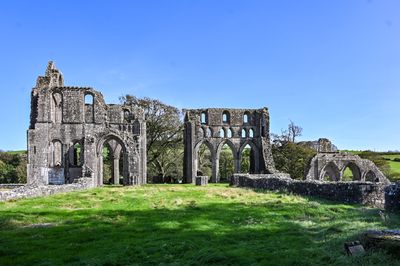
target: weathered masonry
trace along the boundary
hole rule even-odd
[[[32,89],[30,127],[28,131],[28,185],[65,184],[72,183],[81,177],[92,178],[95,187],[103,184],[103,148],[107,146],[110,151],[110,156],[113,161],[112,174],[112,183],[116,184],[133,185],[146,183],[146,127],[143,110],[134,105],[121,105],[105,104],[102,94],[91,88],[85,87],[65,87],[62,73],[56,69],[53,63],[49,62],[45,76],[38,77],[36,87]]]
[[[342,152],[331,152],[329,153],[319,153],[313,157],[309,166],[309,169],[305,179],[309,180],[332,181],[342,181],[345,169],[348,168],[352,171],[353,181],[361,181],[378,182],[389,183],[389,181],[372,161],[360,158],[358,155]]]
[[[235,173],[240,173],[242,152],[246,146],[251,148],[250,157],[250,173],[255,174],[270,174],[276,172],[271,151],[269,132],[269,113],[267,108],[257,109],[230,109],[211,108],[207,109],[195,109],[185,110],[184,131],[184,175],[186,183],[195,183],[195,178],[198,174],[198,164],[199,150],[202,144],[207,146],[211,152],[212,162],[212,171],[211,182],[219,182],[219,156],[224,145],[228,145],[232,151],[234,162]]]

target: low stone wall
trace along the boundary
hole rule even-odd
[[[231,182],[231,186],[245,187],[290,193],[309,196],[317,196],[326,199],[346,203],[357,204],[361,204],[379,208],[385,208],[385,189],[387,185],[383,183],[363,182],[331,182],[311,180],[294,180],[289,177],[284,175],[277,176],[276,174],[266,175],[241,175],[237,174],[232,177]]]
[[[0,184],[0,189],[13,189],[24,186],[27,184],[17,183],[11,183],[13,184],[9,183],[11,184]]]
[[[73,184],[59,185],[40,185],[32,186],[28,185],[20,187],[7,191],[0,191],[0,201],[5,201],[14,199],[27,198],[37,197],[42,196],[46,196],[61,193],[74,191],[78,190],[82,190],[94,187],[93,180],[92,178],[82,178],[75,180]]]

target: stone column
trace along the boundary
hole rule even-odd
[[[240,166],[241,160],[239,156],[235,158],[234,161],[234,169],[235,173],[240,173],[241,169],[241,164]]]
[[[214,183],[218,183],[219,181],[219,159],[218,157],[214,157],[212,161],[212,182]]]
[[[103,157],[101,154],[98,160],[98,164],[97,181],[97,186],[102,186],[103,184]]]
[[[113,160],[113,176],[114,184],[117,185],[119,184],[119,175],[120,177],[119,168],[119,159],[121,158],[117,157],[114,157]]]

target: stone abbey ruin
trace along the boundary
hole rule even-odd
[[[276,172],[271,152],[269,128],[269,114],[267,108],[259,109],[226,109],[211,108],[207,109],[195,109],[185,110],[184,131],[184,175],[187,183],[193,183],[198,173],[198,155],[201,144],[205,144],[211,152],[212,168],[211,182],[219,182],[219,157],[222,149],[225,144],[229,146],[232,151],[234,162],[234,169],[235,173],[240,173],[241,159],[243,149],[248,145],[251,149],[250,158],[250,173],[254,174],[266,173],[271,174]]]
[[[134,106],[105,104],[102,94],[91,88],[81,87],[64,87],[63,75],[55,67],[53,62],[49,62],[45,76],[37,78],[36,87],[32,89],[30,127],[28,131],[28,184],[46,185],[51,184],[69,184],[82,177],[91,178],[94,186],[103,185],[103,146],[108,145],[111,151],[111,156],[113,160],[113,184],[120,184],[119,162],[121,158],[123,163],[122,184],[127,185],[138,185],[146,183],[146,125],[143,110]]]
[[[147,183],[146,119],[143,109],[133,104],[106,104],[101,93],[89,87],[72,87],[64,86],[64,78],[53,62],[49,62],[44,76],[38,77],[36,86],[32,89],[30,126],[28,132],[28,162],[27,169],[28,185],[9,191],[0,191],[0,200],[45,195],[103,185],[103,148],[108,147],[112,163],[112,173],[111,184],[140,185]],[[228,109],[220,108],[188,109],[184,110],[184,155],[183,168],[184,182],[202,185],[207,183],[209,177],[204,177],[199,170],[199,149],[203,144],[210,150],[212,171],[210,181],[216,183],[220,182],[219,172],[219,161],[222,148],[227,145],[233,153],[234,173],[230,181],[232,186],[238,186],[290,192],[305,195],[314,195],[343,202],[365,204],[378,207],[385,207],[389,204],[392,209],[399,205],[400,186],[391,183],[376,166],[373,162],[363,159],[356,155],[341,152],[327,139],[300,143],[315,149],[317,153],[310,163],[303,180],[292,180],[288,174],[280,173],[275,169],[270,141],[270,119],[268,109],[264,107],[260,109]],[[246,148],[250,148],[249,174],[240,174],[242,151]],[[345,168],[350,168],[353,174],[353,181],[342,180]]]

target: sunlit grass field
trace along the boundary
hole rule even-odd
[[[210,185],[206,187],[197,187],[190,185],[146,185],[139,187],[106,187],[43,198],[29,199],[0,203],[0,265],[228,265],[392,265],[400,262],[382,252],[370,253],[362,257],[347,257],[343,247],[344,241],[354,241],[363,230],[374,228],[398,228],[399,217],[391,214],[389,220],[383,221],[377,209],[341,204],[310,198],[236,188],[231,188],[226,185]]]
[[[393,160],[396,158],[400,158],[400,154],[394,154],[390,155],[385,155],[382,157],[389,159],[390,159],[389,164],[391,171],[392,174],[397,177],[397,181],[398,180],[400,179],[400,162],[396,161]]]

